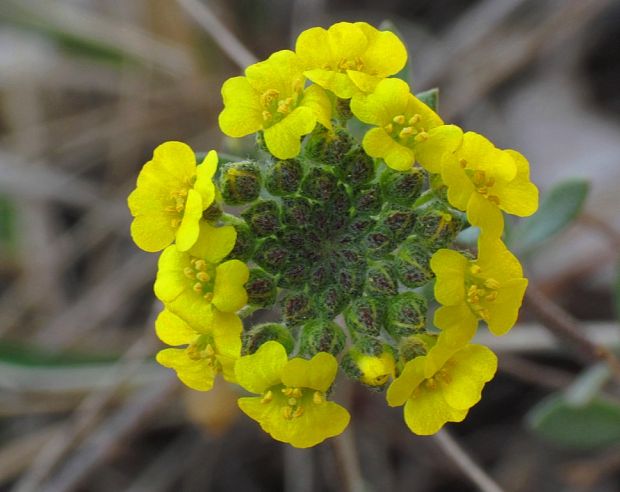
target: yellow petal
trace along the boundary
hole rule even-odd
[[[178,273],[182,273],[184,268],[190,266],[190,260],[188,255],[179,251],[175,246],[168,246],[162,253],[158,262],[158,270],[154,288],[155,294],[163,303],[168,303],[176,299],[188,286],[188,280]]]
[[[434,173],[440,173],[442,168],[442,163],[445,159],[446,154],[449,154],[455,151],[461,143],[463,133],[461,129],[455,125],[442,125],[434,128],[427,132],[429,136],[427,140],[419,143],[416,147],[415,155],[418,162],[428,171]]]
[[[199,222],[202,216],[203,207],[201,195],[193,189],[189,189],[181,224],[176,233],[176,242],[177,248],[181,251],[186,251],[191,248],[198,238],[199,232]]]
[[[221,91],[225,107],[219,116],[218,120],[220,128],[226,135],[233,137],[241,137],[255,132],[262,128],[263,121],[262,116],[262,108],[260,104],[260,95],[252,87],[246,78],[241,76],[228,79],[223,85]]]
[[[346,74],[349,78],[355,85],[359,89],[363,92],[370,93],[374,91],[376,87],[383,78],[375,75],[371,75],[367,73],[361,71],[351,70],[347,70]]]
[[[511,150],[505,151],[513,158],[517,166],[517,173],[514,179],[508,182],[499,181],[495,188],[500,200],[500,208],[505,211],[511,214],[523,217],[532,215],[538,208],[539,196],[537,187],[529,181],[529,165],[526,159],[518,152]]]
[[[435,311],[434,318],[434,325],[442,330],[442,343],[454,347],[462,346],[469,342],[475,334],[478,324],[478,320],[469,307],[464,303],[453,306],[442,306]]]
[[[168,348],[161,351],[157,354],[156,359],[161,365],[171,368],[176,371],[178,377],[184,384],[193,389],[200,391],[209,391],[213,386],[215,375],[213,368],[209,365],[206,359],[194,360],[189,358],[185,350],[181,349]]]
[[[175,141],[169,141],[160,145],[155,149],[152,162],[157,169],[170,175],[178,177],[182,179],[194,176],[196,171],[196,159],[193,150],[186,143]]]
[[[419,435],[431,435],[436,433],[448,422],[462,422],[467,414],[467,410],[459,410],[452,407],[446,402],[440,389],[430,390],[424,388],[415,399],[409,399],[405,405],[404,414],[405,422],[412,432]]]
[[[288,361],[288,357],[286,351],[282,345],[274,341],[267,341],[253,354],[239,358],[235,366],[235,374],[238,384],[248,391],[257,394],[262,394],[270,388],[281,383],[281,373]]]
[[[310,108],[316,116],[317,121],[330,130],[332,129],[331,119],[332,115],[332,104],[327,94],[324,89],[317,85],[312,85],[305,90],[301,105]]]
[[[303,71],[302,64],[298,56],[292,50],[281,50],[271,54],[267,60],[256,63],[247,67],[245,71],[249,84],[257,91],[259,95],[268,90],[278,90],[281,99],[292,95],[293,90],[296,86],[303,87]]]
[[[164,308],[159,314],[155,322],[155,327],[156,333],[159,339],[166,344],[175,346],[189,344],[198,336],[197,332],[183,320]]]
[[[202,164],[199,165],[196,172],[197,176],[194,188],[202,196],[202,204],[203,210],[209,207],[213,203],[215,196],[215,188],[212,179],[217,169],[218,161],[217,153],[213,150],[212,150],[207,153]]]
[[[320,68],[313,69],[304,71],[304,76],[316,84],[334,93],[337,97],[345,99],[351,98],[360,91],[347,74]]]
[[[383,158],[388,166],[393,169],[400,171],[404,171],[408,170],[412,167],[415,160],[415,156],[413,150],[403,146],[396,142],[387,134],[383,128],[373,128],[366,133],[363,140],[363,147],[367,154],[373,157]]]
[[[171,219],[163,214],[161,215],[142,215],[135,217],[131,224],[131,236],[138,247],[147,252],[156,252],[161,250],[171,244],[175,236],[176,229],[171,226]]]
[[[447,197],[450,204],[457,209],[465,211],[471,196],[475,191],[474,186],[456,157],[452,156],[446,156],[442,162],[441,172],[443,181],[448,187]]]
[[[486,234],[480,234],[478,241],[478,259],[476,263],[482,269],[484,277],[493,278],[501,283],[511,279],[523,277],[523,269],[518,259],[506,246],[500,239]]]
[[[394,379],[388,388],[386,395],[386,399],[389,406],[400,406],[404,404],[423,380],[424,376],[425,356],[421,356],[407,362],[400,375]]]
[[[362,55],[365,51],[368,45],[368,41],[363,31],[357,25],[347,22],[338,22],[329,27],[328,32],[328,40],[331,52],[335,60],[356,58]]]
[[[489,318],[487,322],[489,329],[493,334],[498,336],[506,333],[515,325],[522,302],[524,294],[528,284],[528,280],[524,278],[517,278],[506,282],[499,288],[497,299],[493,302],[485,305],[489,312]]]
[[[236,241],[237,235],[235,228],[229,225],[218,227],[214,227],[205,221],[201,221],[199,225],[199,234],[195,243],[188,252],[193,256],[204,259],[209,262],[214,264],[219,262],[231,252],[234,247]]]
[[[497,369],[497,358],[493,352],[486,347],[479,345],[469,345],[454,354],[451,359],[451,366],[449,370],[449,382],[442,385],[443,396],[450,406],[461,410],[467,410],[477,403],[481,397],[481,392],[485,384],[493,378]]]
[[[371,94],[354,97],[351,102],[351,110],[357,118],[366,123],[382,126],[389,124],[394,116],[402,114],[406,112],[412,96],[408,85],[404,80],[394,78],[392,79],[384,79],[376,86],[375,91]]]
[[[279,122],[265,130],[264,134],[266,146],[271,154],[280,159],[287,159],[295,157],[300,153],[300,138],[313,130],[316,124],[317,118],[314,113],[310,108],[301,106],[296,109]]]
[[[284,369],[282,375],[282,381],[286,386],[293,387],[311,388],[323,392],[327,391],[333,382],[335,378],[338,368],[338,364],[334,356],[324,352],[320,352],[308,360],[297,358],[290,360]]]
[[[213,317],[210,330],[214,338],[218,353],[232,359],[237,359],[240,357],[241,343],[241,335],[243,328],[241,319],[235,313],[225,313],[217,310],[213,310]]]
[[[430,262],[430,266],[437,278],[434,289],[435,297],[440,304],[445,305],[455,305],[461,303],[465,297],[465,272],[469,265],[469,260],[461,254],[455,251],[447,249],[440,249],[433,254]]]
[[[213,304],[221,311],[226,312],[234,312],[242,308],[247,302],[247,293],[243,286],[247,281],[249,277],[249,270],[246,264],[238,260],[229,260],[217,266],[214,290]]]
[[[462,146],[458,152],[459,158],[464,158],[467,162],[468,169],[479,170],[485,171],[495,178],[510,181],[516,176],[517,169],[516,164],[512,156],[507,152],[497,148],[485,137],[474,132],[466,132],[463,136]]]
[[[407,52],[405,46],[394,33],[387,31],[379,31],[369,24],[362,22],[358,22],[354,24],[365,34],[368,44],[362,57],[364,64],[365,70],[370,70],[376,73],[379,77],[384,77],[398,73],[405,65],[407,58]]]
[[[314,27],[301,32],[296,41],[295,50],[303,63],[304,69],[311,70],[335,63],[330,49],[327,30],[320,27]]]
[[[498,207],[487,199],[477,192],[473,192],[470,197],[467,207],[467,217],[470,224],[480,228],[483,234],[492,237],[498,238],[502,235],[504,226],[504,221],[502,213]]]

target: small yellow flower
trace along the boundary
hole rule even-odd
[[[366,123],[377,126],[365,134],[363,141],[364,150],[372,157],[383,158],[388,166],[396,170],[403,171],[410,169],[416,160],[430,172],[439,172],[442,158],[444,154],[453,152],[461,142],[462,132],[456,125],[444,125],[440,117],[430,108],[410,93],[409,85],[401,79],[383,79],[372,94],[355,96],[351,101],[351,110],[356,117]]]
[[[230,226],[214,228],[203,222],[200,227],[207,230],[188,252],[182,252],[172,246],[165,249],[159,259],[157,276],[154,288],[155,294],[165,305],[167,309],[182,318],[192,326],[208,326],[213,323],[216,312],[233,313],[237,311],[247,303],[247,294],[243,286],[249,278],[249,270],[245,263],[238,260],[231,260],[218,264],[221,259],[228,254],[234,245],[235,229]]]
[[[386,350],[377,356],[360,353],[353,356],[354,361],[361,374],[359,381],[366,385],[373,387],[379,387],[388,382],[390,378],[394,377],[395,371],[395,361],[392,353]]]
[[[284,347],[275,341],[269,341],[262,345],[254,354],[242,357],[235,364],[235,373],[238,384],[247,390],[261,396],[239,398],[238,403],[242,411],[260,424],[262,429],[275,439],[299,448],[305,448],[313,446],[344,431],[350,419],[349,413],[342,406],[326,400],[326,393],[334,381],[338,368],[338,363],[332,355],[324,352],[317,353],[311,360],[296,358],[289,361]]]
[[[145,164],[137,179],[137,188],[128,196],[128,205],[134,219],[131,225],[131,235],[137,245],[145,251],[154,252],[162,250],[176,239],[177,247],[183,251],[188,250],[196,241],[199,231],[199,223],[203,211],[211,205],[215,196],[215,190],[212,179],[217,167],[218,159],[216,151],[210,151],[201,165],[196,166],[195,154],[189,146],[181,142],[170,141],[162,144],[155,149],[153,159]]]
[[[264,129],[265,143],[270,152],[279,159],[288,159],[297,156],[300,151],[300,138],[313,130],[317,121],[331,130],[332,103],[324,90],[317,86],[304,87],[305,80],[301,64],[295,53],[289,50],[282,50],[273,54],[266,60],[250,66],[245,70],[245,77],[240,76],[228,79],[222,86],[222,94],[225,108],[219,115],[219,126],[226,135],[233,137],[241,137]]]
[[[482,234],[478,242],[478,259],[470,260],[458,252],[447,249],[438,250],[433,256],[430,263],[431,269],[436,273],[435,297],[442,306],[435,313],[434,324],[443,330],[453,330],[461,332],[468,340],[474,333],[479,319],[484,320],[493,334],[502,335],[509,331],[515,324],[528,282],[523,276],[522,268],[516,257],[509,251],[501,240]]]
[[[215,311],[213,323],[195,328],[168,310],[163,310],[159,315],[155,324],[157,336],[166,344],[175,346],[187,344],[187,348],[168,348],[160,351],[155,358],[162,365],[175,370],[180,380],[189,387],[201,391],[209,391],[213,386],[215,377],[218,373],[222,373],[225,379],[231,382],[235,382],[234,373],[234,363],[240,357],[242,324],[240,318],[234,314]]]
[[[445,156],[441,171],[443,180],[448,187],[448,200],[455,207],[466,212],[470,224],[480,227],[485,233],[499,237],[502,233],[504,223],[501,210],[521,217],[533,214],[538,209],[538,190],[534,184],[530,182],[528,161],[519,153],[513,150],[500,150],[483,136],[473,132],[468,132],[463,135],[462,144],[453,154]]]
[[[401,374],[393,381],[388,389],[386,397],[389,406],[400,406],[404,404],[404,417],[407,425],[413,433],[420,435],[430,435],[436,433],[448,422],[460,422],[465,418],[470,408],[480,400],[484,384],[492,379],[497,369],[497,357],[487,347],[470,344],[459,347],[444,344],[441,336],[426,356],[419,356],[407,362]]]
[[[296,41],[296,52],[307,70],[303,74],[312,81],[342,98],[350,98],[358,92],[371,92],[383,78],[397,73],[404,67],[407,59],[406,48],[396,35],[387,31],[379,31],[367,23],[361,22],[354,23],[340,22],[326,30],[320,27],[315,27],[302,32]]]

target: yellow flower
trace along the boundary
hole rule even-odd
[[[471,338],[475,331],[478,319],[484,320],[493,334],[498,335],[504,334],[514,326],[528,282],[523,276],[522,268],[518,260],[506,247],[501,240],[482,234],[478,242],[478,259],[470,260],[456,251],[445,249],[438,250],[431,259],[430,265],[436,276],[435,297],[442,306],[435,312],[434,324],[443,330],[454,330],[464,333],[465,338]]]
[[[403,171],[410,169],[416,160],[430,172],[440,172],[442,156],[455,150],[461,142],[462,132],[456,125],[444,125],[440,117],[430,108],[410,93],[409,85],[401,79],[383,79],[372,94],[355,96],[351,101],[351,110],[356,117],[366,123],[377,126],[365,134],[363,141],[364,150],[372,157],[383,158],[388,166],[396,170]]]
[[[162,144],[155,149],[153,159],[145,164],[137,179],[137,188],[128,196],[128,205],[134,219],[131,225],[131,235],[137,245],[145,251],[154,252],[162,250],[176,239],[177,247],[183,251],[188,250],[196,241],[199,231],[199,222],[203,211],[211,205],[215,196],[215,190],[212,179],[217,167],[218,159],[216,151],[210,151],[201,165],[196,166],[195,154],[189,146],[180,142],[170,141]]]
[[[404,67],[407,59],[407,52],[402,42],[392,32],[379,31],[367,23],[361,22],[353,23],[341,22],[331,26],[328,30],[318,27],[311,28],[301,33],[296,41],[296,52],[307,70],[303,74],[312,81],[342,98],[349,98],[361,91],[370,93],[383,78],[397,73]]]
[[[155,324],[157,336],[166,344],[175,346],[187,344],[187,348],[168,348],[160,351],[155,358],[162,365],[175,370],[180,380],[189,387],[201,391],[208,391],[213,387],[214,379],[217,374],[221,372],[226,380],[235,383],[234,372],[234,363],[240,357],[242,324],[240,318],[234,314],[215,311],[213,323],[207,326],[193,327],[166,309],[159,314]]]
[[[300,153],[300,138],[313,130],[317,121],[331,130],[332,104],[326,92],[318,86],[311,86],[304,89],[305,80],[301,64],[295,53],[289,50],[283,50],[272,54],[269,59],[250,66],[245,70],[245,77],[240,76],[228,79],[222,86],[222,94],[225,108],[219,115],[219,126],[226,135],[233,137],[241,137],[264,129],[265,143],[270,152],[279,159],[293,158]]]
[[[487,347],[471,344],[459,347],[444,344],[441,335],[435,346],[424,356],[419,356],[407,362],[401,374],[393,381],[388,389],[386,397],[389,406],[400,406],[404,404],[404,417],[407,425],[413,433],[420,435],[430,435],[436,433],[448,422],[460,422],[465,418],[470,408],[480,400],[484,384],[492,379],[497,369],[497,357]]]
[[[204,222],[200,224],[203,230],[195,246],[187,252],[182,252],[172,246],[165,249],[159,259],[157,276],[154,288],[156,296],[165,304],[166,308],[186,321],[192,326],[208,326],[213,323],[216,312],[234,313],[247,303],[247,294],[243,286],[249,278],[249,270],[245,263],[238,260],[231,260],[218,264],[221,259],[229,253],[234,245],[236,235],[233,226],[215,228]]]
[[[451,155],[445,156],[442,166],[442,179],[448,187],[448,200],[454,207],[467,212],[467,217],[470,223],[481,228],[485,233],[500,237],[504,224],[501,210],[519,216],[529,216],[538,209],[538,189],[529,181],[529,163],[520,153],[513,150],[499,150],[483,136],[473,132],[468,132],[463,135],[462,146]]]
[[[242,357],[235,364],[235,373],[238,384],[250,392],[262,395],[255,397],[245,397],[237,400],[241,410],[260,424],[262,429],[275,439],[299,448],[305,448],[313,446],[344,431],[350,419],[349,413],[342,406],[326,400],[326,393],[334,381],[338,368],[338,363],[332,355],[324,352],[317,353],[311,360],[296,358],[289,361],[284,347],[275,341],[269,341],[262,345],[254,354]]]

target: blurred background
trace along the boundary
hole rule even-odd
[[[618,259],[620,245],[620,1],[603,0],[208,0],[0,0],[0,491],[278,491],[345,490],[478,491],[441,439],[415,437],[406,430],[400,409],[387,409],[382,396],[339,382],[353,415],[351,429],[342,440],[301,452],[272,441],[236,409],[234,389],[222,384],[206,395],[185,389],[170,372],[157,366],[151,358],[160,347],[152,331],[158,307],[152,293],[157,257],[141,252],[131,243],[126,198],[154,147],[166,140],[183,140],[202,152],[214,148],[243,155],[247,141],[226,141],[217,127],[221,82],[274,51],[291,47],[301,29],[343,21],[392,22],[409,47],[414,92],[440,87],[440,112],[446,120],[485,134],[499,146],[517,148],[530,159],[533,180],[543,192],[542,211],[526,223],[513,225],[507,238],[523,260],[532,285],[517,328],[501,339],[480,335],[500,356],[499,371],[463,424],[448,426],[453,438],[501,486],[484,490],[527,491],[620,491],[620,366],[611,351],[620,345]]]

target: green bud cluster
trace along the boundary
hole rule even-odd
[[[259,325],[243,334],[243,353],[252,353],[267,340],[278,340],[293,355],[310,357],[320,351],[340,355],[343,369],[351,377],[374,389],[381,389],[384,383],[369,379],[369,367],[378,368],[382,363],[401,364],[427,351],[433,343],[433,336],[426,332],[428,306],[425,297],[413,290],[421,288],[434,279],[429,263],[434,252],[450,244],[466,223],[463,216],[448,205],[440,186],[430,182],[428,173],[418,165],[407,171],[396,171],[368,155],[343,126],[332,131],[320,127],[304,139],[300,155],[296,159],[278,160],[264,154],[258,161],[244,161],[227,164],[220,175],[222,198],[227,205],[242,206],[241,221],[232,223],[237,230],[237,243],[230,256],[248,262],[251,268],[250,278],[246,284],[248,303],[256,308],[275,309],[283,322]],[[336,322],[339,315],[344,323]]]

